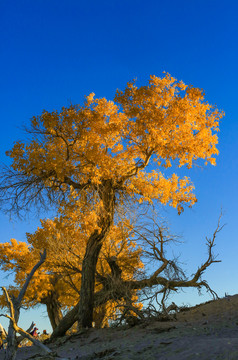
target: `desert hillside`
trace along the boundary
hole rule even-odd
[[[184,309],[176,314],[176,319],[169,321],[160,321],[156,320],[142,322],[133,327],[111,328],[98,330],[94,329],[85,330],[73,335],[63,337],[48,345],[54,352],[53,356],[40,355],[39,351],[35,346],[30,347],[20,348],[18,352],[17,360],[24,360],[28,359],[41,360],[55,359],[86,360],[108,359],[125,360],[151,360],[155,359],[164,360],[176,360],[203,359],[238,360],[238,295],[228,297],[198,305],[194,307]],[[0,360],[4,359],[4,351],[0,350]]]

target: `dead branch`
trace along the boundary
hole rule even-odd
[[[34,266],[29,275],[28,275],[26,280],[18,296],[17,301],[19,303],[21,303],[26,291],[31,280],[34,274],[41,265],[45,262],[46,256],[46,249],[42,252],[44,253],[40,253],[40,261]]]
[[[14,330],[21,335],[21,339],[26,338],[31,341],[31,342],[42,350],[47,353],[51,353],[51,351],[48,347],[43,344],[38,340],[32,336],[32,335],[25,331],[17,325],[16,321],[15,321],[14,317],[4,314],[0,314],[0,316],[3,316],[7,318],[12,322]],[[18,338],[18,342],[19,344],[19,340]],[[11,303],[11,300],[10,301]]]
[[[30,333],[33,329],[35,324],[33,321],[30,326],[26,331],[28,333]],[[21,342],[22,340],[23,342],[24,337],[23,336],[18,336],[17,339],[18,346]]]
[[[6,288],[2,287],[3,292],[4,292],[8,307],[10,312],[10,316],[2,314],[0,316],[4,316],[10,320],[7,338],[7,346],[5,358],[7,360],[15,360],[16,356],[17,349],[20,339],[16,337],[16,333],[19,333],[22,337],[26,338],[31,341],[37,346],[49,354],[52,351],[46,347],[17,325],[19,319],[21,303],[22,301],[28,286],[33,276],[37,270],[44,262],[46,258],[46,250],[40,254],[40,258],[39,262],[35,265],[27,277],[25,282],[17,298],[12,295],[12,299],[11,299]]]
[[[95,306],[99,306],[103,305],[109,301],[118,301],[118,305],[122,310],[122,315],[125,310],[129,309],[136,313],[129,302],[133,293],[135,294],[138,291],[146,291],[151,290],[153,293],[150,300],[156,299],[158,295],[162,295],[160,302],[162,306],[163,312],[167,313],[165,302],[170,292],[183,288],[195,287],[199,290],[204,287],[214,298],[218,298],[216,292],[212,290],[206,281],[201,279],[202,274],[211,264],[220,262],[213,253],[213,249],[215,245],[215,241],[218,233],[222,230],[223,226],[220,225],[221,215],[220,215],[217,226],[213,234],[211,239],[207,239],[206,243],[208,250],[208,255],[206,260],[188,280],[183,271],[178,265],[177,259],[172,260],[168,259],[165,250],[165,244],[170,241],[174,241],[173,237],[167,233],[166,227],[158,227],[147,232],[141,233],[143,239],[150,247],[146,252],[150,260],[153,259],[160,263],[158,267],[151,276],[147,278],[128,280],[123,280],[122,276],[122,270],[117,263],[117,258],[113,257],[107,260],[111,269],[111,274],[106,276],[96,273],[97,281],[102,283],[102,289],[94,294],[94,300]],[[79,307],[79,302],[62,320],[58,327],[52,332],[52,338],[64,335],[67,330],[72,326],[77,319],[77,315]],[[139,238],[139,232],[137,234]]]
[[[195,287],[199,290],[203,287],[215,298],[219,298],[215,291],[213,291],[206,281],[201,279],[201,277],[204,272],[211,264],[219,262],[213,254],[213,250],[217,234],[222,230],[223,226],[220,225],[221,215],[220,215],[217,226],[211,239],[206,239],[206,244],[208,248],[208,256],[206,260],[197,270],[189,280],[185,275],[182,269],[178,265],[178,261],[168,259],[165,252],[164,245],[169,241],[174,240],[166,233],[167,229],[159,226],[156,233],[153,229],[143,233],[142,238],[151,247],[147,251],[150,259],[155,258],[160,264],[158,268],[149,278],[144,278],[140,280],[132,280],[126,281],[122,280],[121,275],[122,271],[116,263],[116,259],[114,256],[112,260],[113,267],[111,267],[112,275],[114,275],[113,269],[117,269],[117,277],[104,277],[102,280],[103,289],[101,291],[101,299],[99,293],[95,294],[96,303],[97,305],[101,302],[99,301],[120,300],[124,299],[124,304],[125,308],[129,308],[128,304],[128,300],[135,291],[140,291],[143,289],[153,289],[153,293],[151,301],[156,298],[160,293],[162,296],[160,303],[164,312],[167,313],[166,305],[165,303],[171,291],[176,291],[180,288]],[[159,290],[155,288],[159,286]],[[124,305],[120,304],[121,308]]]

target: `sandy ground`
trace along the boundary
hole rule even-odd
[[[151,360],[155,359],[162,360],[193,360],[197,359],[202,360],[238,360],[238,295],[234,295],[229,297],[199,305],[182,312],[176,314],[177,320],[163,322],[154,320],[149,322],[145,322],[131,328],[119,328],[101,329],[97,330],[93,329],[85,330],[78,334],[63,337],[48,345],[56,354],[52,357],[45,355],[40,356],[40,352],[35,346],[19,348],[17,355],[17,360],[27,360],[25,359],[44,360],[54,359],[87,360],[108,359],[121,360]],[[4,360],[4,350],[0,350],[0,360]]]

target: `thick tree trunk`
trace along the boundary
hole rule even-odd
[[[103,243],[108,233],[113,222],[115,202],[115,189],[113,188],[111,180],[106,180],[99,186],[99,194],[101,201],[102,199],[103,207],[97,224],[101,230],[95,230],[91,235],[88,241],[82,267],[82,273],[80,295],[80,301],[62,320],[57,328],[53,332],[51,337],[53,338],[64,335],[67,330],[78,320],[78,327],[92,327],[93,318],[94,300],[95,276],[98,257]]]
[[[102,246],[102,242],[106,235],[104,232],[99,233],[97,229],[90,237],[87,246],[86,251],[83,262],[82,269],[82,274],[80,296],[80,300],[78,304],[70,311],[68,313],[54,330],[51,337],[54,338],[54,337],[63,336],[68,329],[78,320],[78,327],[92,327],[93,318],[94,300],[95,276],[97,262],[100,251]]]
[[[62,315],[60,303],[59,303],[57,294],[54,292],[50,292],[46,298],[44,300],[45,306],[46,304],[48,316],[53,330],[58,326],[63,317]]]
[[[103,204],[103,208],[99,218],[98,225],[101,231],[95,230],[94,232],[90,237],[88,241],[84,258],[82,266],[82,274],[80,296],[79,312],[78,317],[78,321],[79,327],[92,327],[93,316],[94,300],[95,276],[97,263],[99,254],[103,243],[109,231],[112,224],[114,215],[115,197],[115,191],[112,185],[111,180],[105,180],[100,186],[99,191],[99,195],[101,200]]]
[[[101,250],[103,237],[101,238],[100,234],[96,233],[95,236],[91,236],[90,240],[88,244],[82,267],[82,274],[80,296],[80,307],[79,322],[79,326],[84,327],[92,327],[93,316],[94,300],[95,275],[97,262],[100,251]]]
[[[51,335],[51,338],[56,338],[65,335],[66,331],[73,326],[76,321],[78,321],[79,307],[79,301],[78,304],[65,315],[62,320],[57,327],[56,327]]]

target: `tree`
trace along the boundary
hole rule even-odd
[[[190,168],[198,158],[215,165],[214,155],[218,154],[216,133],[223,113],[204,101],[204,94],[202,90],[186,85],[167,74],[162,78],[151,76],[147,86],[136,87],[135,82],[129,83],[124,91],[116,91],[115,102],[104,99],[94,99],[93,93],[88,96],[83,106],[78,105],[51,112],[43,111],[42,115],[31,118],[31,126],[25,131],[32,136],[30,141],[16,142],[12,150],[7,153],[12,160],[12,165],[3,171],[0,192],[1,200],[10,205],[8,209],[18,213],[36,203],[46,206],[53,203],[58,207],[62,205],[78,208],[83,222],[89,227],[86,249],[83,261],[80,294],[80,303],[77,317],[83,327],[91,326],[93,317],[95,277],[98,258],[103,244],[113,223],[118,204],[126,197],[130,197],[132,201],[169,204],[177,209],[180,214],[185,203],[191,206],[196,202],[192,184],[187,177],[180,179],[174,174],[167,178],[160,172],[174,164]],[[155,169],[148,165],[154,160]]]
[[[80,288],[83,256],[86,248],[86,239],[84,233],[78,226],[78,223],[73,216],[63,217],[60,218],[41,220],[41,225],[34,234],[27,233],[27,238],[28,244],[11,239],[11,242],[0,244],[0,263],[1,269],[5,272],[14,272],[15,278],[15,287],[11,286],[7,289],[10,295],[17,294],[25,281],[26,275],[30,270],[33,263],[42,249],[46,249],[48,255],[46,260],[38,273],[31,282],[26,292],[24,299],[24,306],[33,307],[39,304],[46,304],[47,311],[53,330],[56,328],[62,318],[62,310],[71,308],[77,304],[80,296]],[[115,255],[123,273],[123,278],[128,280],[133,278],[135,272],[143,266],[140,260],[141,249],[137,247],[133,240],[129,238],[131,225],[127,220],[124,223],[120,222],[112,227],[104,244],[97,264],[96,283],[96,290],[101,287],[100,280],[110,274],[110,259]],[[96,327],[101,327],[106,324],[113,307],[113,304],[109,302],[100,306],[94,310],[94,320]],[[0,304],[2,307],[6,305],[4,296],[0,297]]]

